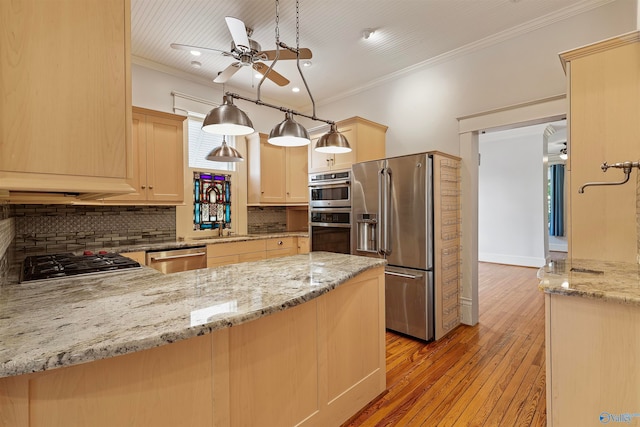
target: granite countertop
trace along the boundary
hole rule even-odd
[[[640,265],[632,263],[614,262],[591,260],[562,260],[558,261],[552,261],[538,271],[538,276],[540,280],[539,289],[547,293],[581,297],[632,305],[640,306]]]
[[[19,375],[92,361],[151,348],[239,324],[295,306],[322,295],[366,270],[384,265],[385,260],[325,252],[312,253],[165,275],[148,267],[69,278],[0,286],[0,377]]]

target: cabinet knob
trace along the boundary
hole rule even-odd
[[[153,189],[153,185],[149,185],[149,189]]]
[[[277,244],[279,245],[283,245],[283,241],[280,240],[280,242],[279,240]]]
[[[145,185],[141,185],[141,188],[144,189],[147,187]]]

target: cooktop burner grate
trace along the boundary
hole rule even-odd
[[[25,258],[22,266],[21,277],[21,282],[49,279],[78,275],[122,270],[124,269],[141,267],[139,263],[135,261],[116,253],[104,253],[81,255],[75,255],[71,253],[64,253],[60,254],[31,256]]]

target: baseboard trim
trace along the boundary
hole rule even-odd
[[[472,326],[476,324],[472,322],[473,317],[472,314],[472,302],[470,298],[460,297],[460,307],[461,323],[463,324]]]
[[[521,266],[528,267],[540,267],[545,266],[546,262],[544,258],[532,257],[528,257],[513,255],[498,254],[484,253],[478,253],[478,260],[481,262],[485,262],[501,264]]]

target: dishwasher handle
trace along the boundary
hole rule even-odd
[[[196,252],[198,253],[193,253],[177,255],[170,256],[156,257],[152,256],[150,257],[151,261],[165,261],[178,259],[192,257],[202,256],[206,256],[206,252]]]

